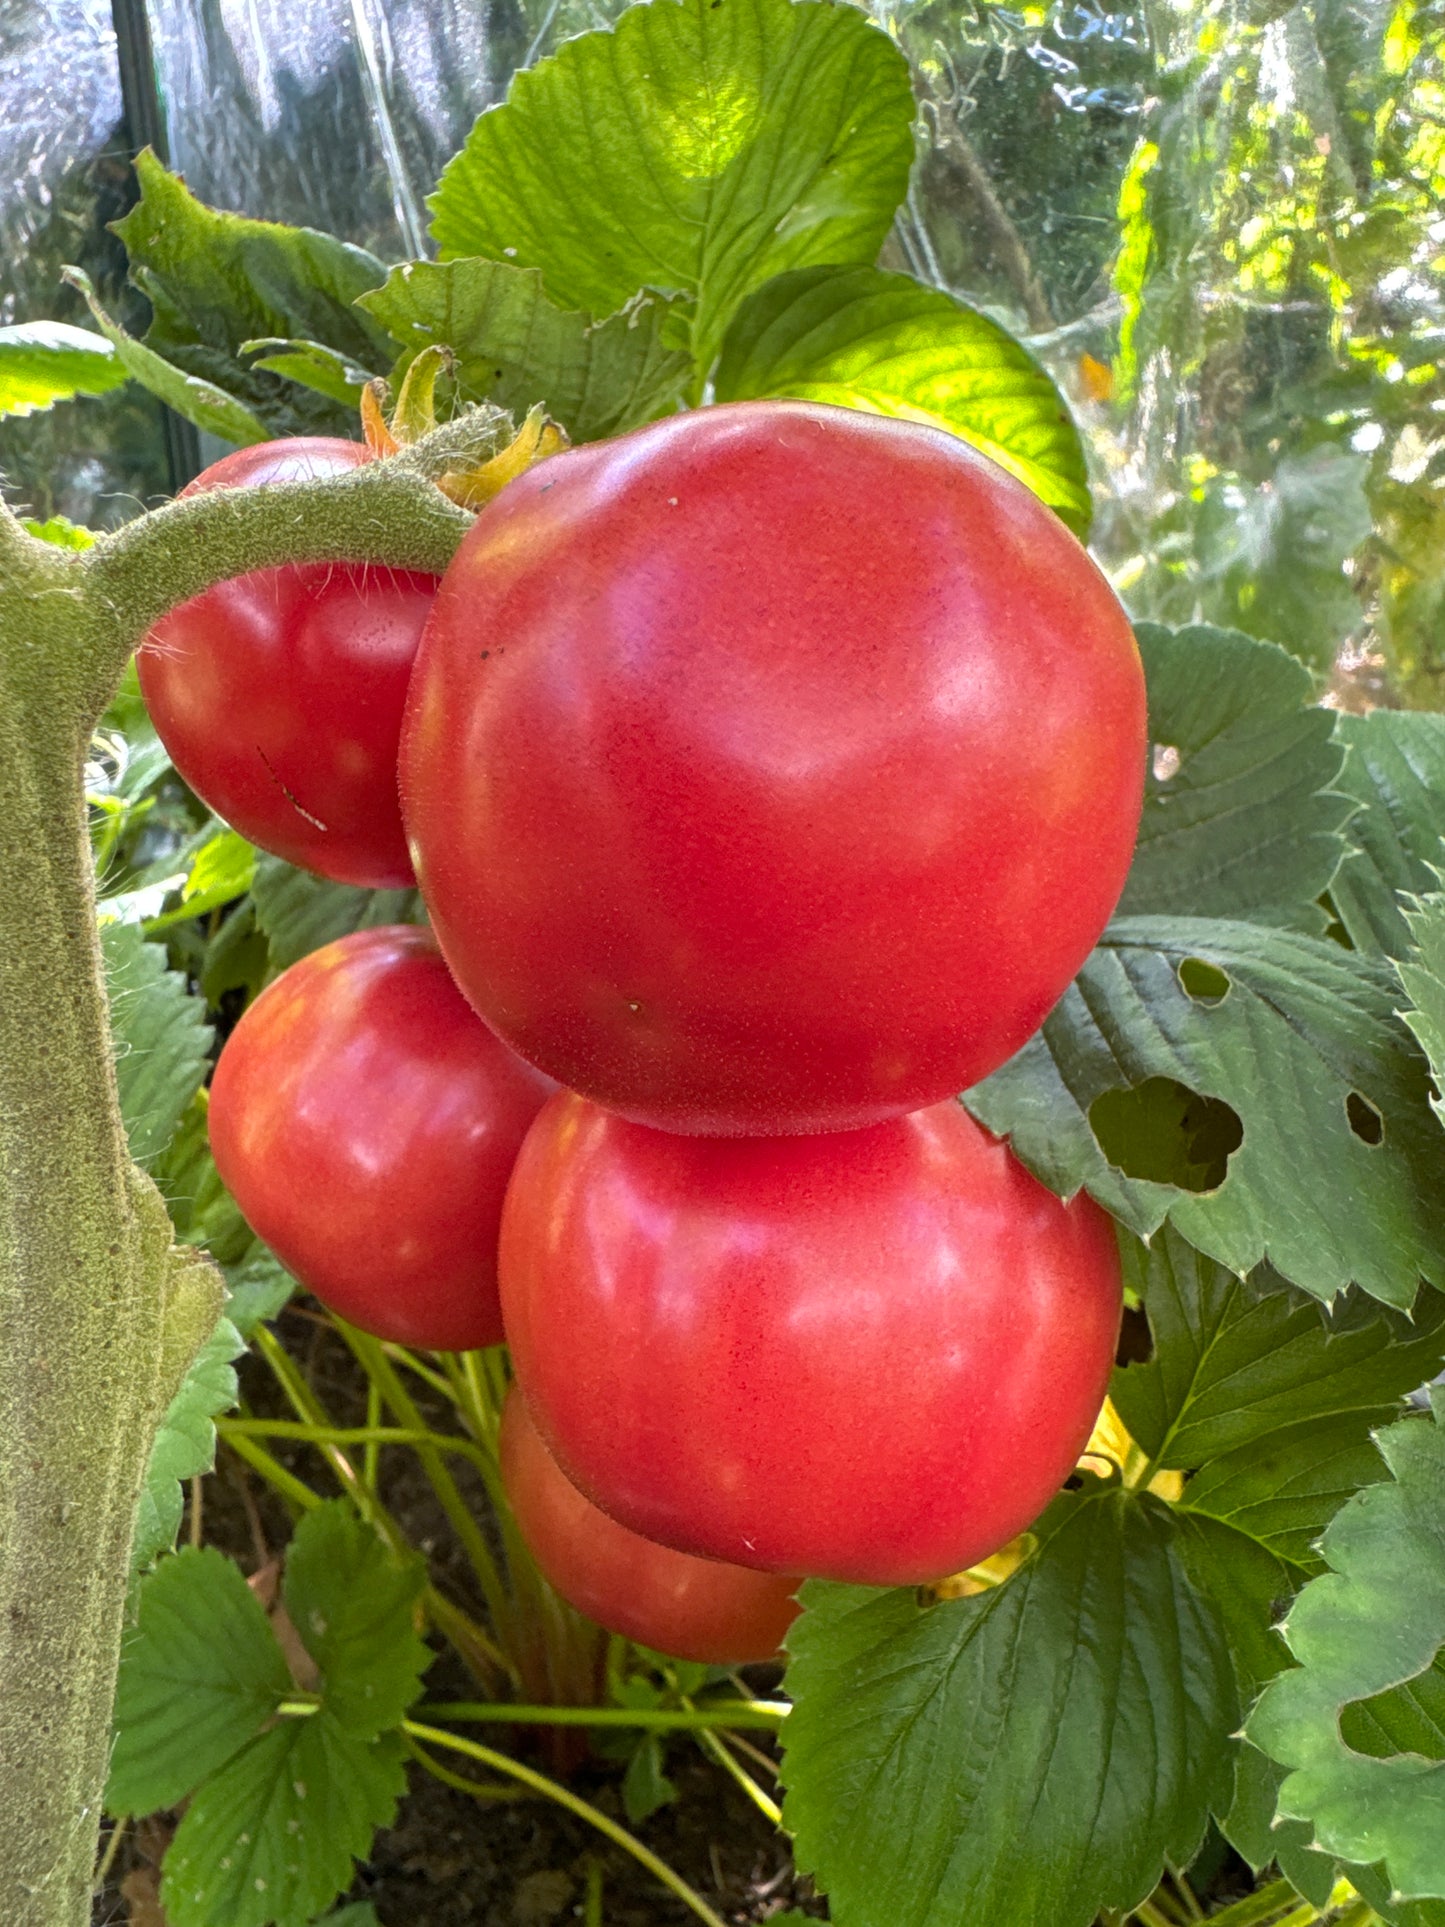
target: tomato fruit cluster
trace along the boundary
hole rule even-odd
[[[483,509],[440,583],[409,669],[404,722],[386,695],[408,849],[435,932],[369,931],[309,957],[265,991],[226,1044],[211,1097],[217,1162],[256,1227],[327,1304],[382,1335],[440,1348],[509,1340],[518,1387],[502,1427],[502,1471],[521,1530],[558,1588],[609,1626],[687,1655],[736,1659],[775,1651],[799,1574],[889,1585],[927,1582],[980,1561],[1026,1528],[1070,1473],[1101,1405],[1117,1337],[1122,1284],[1110,1220],[1083,1195],[1065,1204],[1036,1181],[954,1101],[1032,1035],[1094,944],[1124,885],[1142,798],[1146,742],[1142,671],[1125,615],[1084,550],[1019,482],[940,431],[810,404],[760,402],[704,409],[538,463]],[[299,671],[274,675],[280,704],[304,686]],[[318,713],[318,757],[336,760]]]

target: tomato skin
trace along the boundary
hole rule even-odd
[[[800,1581],[680,1553],[646,1540],[602,1513],[564,1476],[538,1433],[515,1386],[504,1403],[499,1442],[502,1478],[519,1530],[543,1574],[573,1606],[613,1632],[675,1657],[721,1666],[773,1659],[798,1609],[791,1596]]]
[[[529,1132],[510,1184],[501,1235],[501,1300],[515,1370],[532,1417],[565,1473],[598,1505],[637,1533],[694,1554],[779,1571],[878,1585],[920,1584],[978,1563],[1030,1525],[1073,1469],[1104,1399],[1122,1311],[1121,1269],[1111,1221],[1085,1194],[1063,1204],[952,1101],[863,1131],[817,1138],[707,1139],[672,1136],[627,1122],[568,1092],[551,1100]]]
[[[359,565],[297,564],[257,571],[216,585],[168,613],[145,640],[136,659],[142,691],[155,727],[182,776],[210,807],[261,848],[334,880],[373,887],[407,885],[413,877],[400,817],[395,772],[404,700],[416,649],[437,588],[435,576]],[[258,486],[347,470],[371,459],[365,446],[338,439],[298,438],[233,451],[182,492]]]
[[[957,439],[923,426],[785,400],[710,407],[551,458],[511,483],[480,515],[443,579],[408,698],[399,776],[414,862],[444,954],[477,1010],[531,1062],[622,1115],[680,1133],[763,1134],[856,1128],[939,1100],[981,1079],[1026,1041],[1075,975],[1122,892],[1141,809],[1147,740],[1142,670],[1124,610],[1083,548],[1025,487]]]
[[[253,1229],[320,1300],[360,1328],[397,1342],[436,1350],[464,1350],[499,1342],[502,1336],[496,1286],[496,1251],[503,1196],[515,1155],[530,1122],[555,1087],[486,1029],[458,992],[428,932],[408,925],[362,930],[315,951],[282,973],[246,1011],[222,1050],[211,1086],[209,1126],[217,1168]]]

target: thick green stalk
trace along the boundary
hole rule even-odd
[[[6,1927],[85,1927],[109,1745],[111,1712],[137,1499],[159,1417],[215,1317],[220,1287],[212,1269],[174,1251],[160,1195],[130,1161],[117,1102],[83,801],[82,767],[91,732],[134,645],[166,607],[233,573],[296,559],[338,559],[440,570],[470,521],[424,480],[430,456],[425,443],[401,457],[325,481],[197,497],[145,517],[84,553],[54,550],[28,536],[0,504],[0,1805],[0,1919]],[[498,416],[476,416],[476,454],[492,453],[501,432]]]

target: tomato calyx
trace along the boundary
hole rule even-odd
[[[385,410],[390,388],[382,378],[373,379],[362,391],[360,410],[366,445],[375,459],[392,456],[439,432],[435,392],[440,375],[451,372],[455,361],[449,349],[435,344],[421,351],[407,369],[389,418]],[[431,478],[446,496],[459,506],[477,512],[509,482],[539,461],[570,446],[564,430],[538,405],[531,409],[519,429],[499,448],[482,457],[466,449],[460,466],[443,468]],[[488,410],[491,420],[500,425],[502,411]],[[464,422],[480,411],[468,410],[456,419]],[[445,454],[446,436],[440,436],[440,444]]]

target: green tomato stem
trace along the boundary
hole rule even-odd
[[[610,1727],[636,1730],[677,1731],[741,1728],[776,1729],[791,1709],[787,1703],[750,1700],[729,1700],[679,1709],[521,1705],[500,1702],[451,1702],[425,1705],[418,1710],[424,1717],[476,1724],[531,1724],[557,1726]]]
[[[402,1426],[417,1435],[416,1452],[429,1481],[460,1540],[485,1598],[493,1626],[500,1629],[507,1624],[507,1596],[500,1572],[480,1526],[464,1498],[418,1410],[378,1340],[337,1319],[337,1329]]]
[[[751,1803],[776,1827],[782,1824],[782,1809],[752,1778],[735,1758],[715,1732],[704,1727],[695,1730],[693,1736],[702,1750],[733,1779]]]

